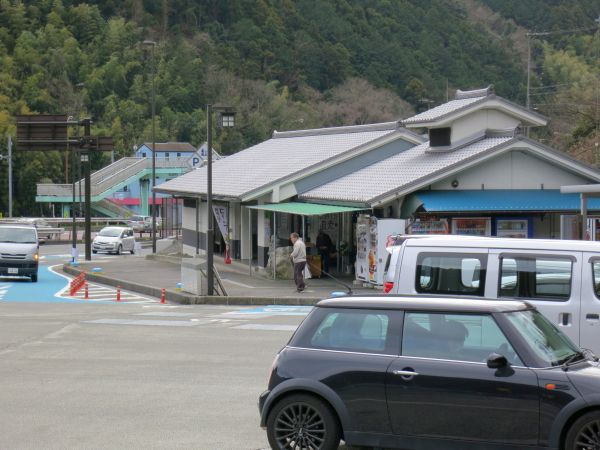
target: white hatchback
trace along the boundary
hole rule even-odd
[[[126,227],[118,227],[110,226],[102,229],[94,239],[92,245],[92,253],[104,252],[120,254],[124,251],[128,251],[133,255],[135,251],[135,239],[133,229]]]

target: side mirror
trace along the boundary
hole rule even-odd
[[[500,369],[505,367],[508,366],[508,362],[505,356],[500,355],[496,353],[493,353],[488,356],[486,363],[487,361],[487,367],[491,369]]]

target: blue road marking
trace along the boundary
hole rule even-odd
[[[0,289],[6,293],[0,298],[0,302],[21,302],[56,303],[85,303],[81,300],[57,297],[54,295],[61,290],[68,284],[68,280],[57,274],[50,271],[48,266],[40,265],[38,271],[38,283],[33,283],[27,278],[10,278],[6,277],[0,278]]]

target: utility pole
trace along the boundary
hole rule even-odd
[[[212,206],[212,105],[207,103],[207,237],[206,244],[207,266],[207,295],[212,296],[214,292],[213,273],[214,272],[213,265],[214,226]]]
[[[90,158],[90,153],[91,119],[83,119],[85,144],[84,147],[84,151],[81,155],[81,160],[84,164],[85,172],[85,259],[90,262],[91,258],[91,178],[90,173],[91,169]]]
[[[10,134],[8,137],[8,182],[9,200],[8,198],[9,204],[9,209],[8,214],[9,218],[12,218],[13,206],[13,193],[12,170],[12,140]]]

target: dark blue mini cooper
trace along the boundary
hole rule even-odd
[[[524,302],[462,299],[453,300],[421,297],[349,298],[322,300],[300,326],[287,345],[275,358],[267,390],[260,397],[261,426],[266,428],[272,449],[315,450],[337,449],[341,439],[353,446],[412,449],[457,450],[476,449],[480,450],[523,449],[600,450],[600,370],[597,358],[589,352],[578,348],[535,308]]]

